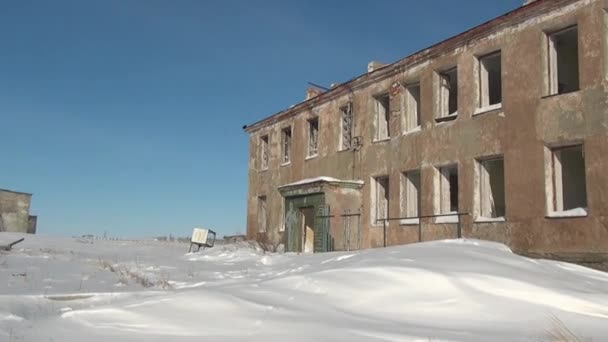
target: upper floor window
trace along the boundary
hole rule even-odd
[[[376,141],[388,139],[390,138],[390,99],[389,94],[384,94],[379,96],[375,97],[375,135],[374,140]]]
[[[405,132],[409,132],[415,130],[420,127],[421,123],[421,100],[420,85],[418,82],[417,84],[413,84],[406,87],[405,98],[406,111],[405,120]]]
[[[352,103],[349,104],[340,108],[341,116],[341,133],[340,150],[346,150],[352,148],[353,128],[353,118]]]
[[[438,115],[437,119],[441,119],[454,118],[457,116],[458,104],[458,82],[457,67],[439,73],[438,105]]]
[[[501,52],[496,52],[479,58],[479,109],[487,109],[493,107],[500,107],[502,100],[502,81],[501,58]]]
[[[292,131],[291,127],[287,127],[282,130],[282,164],[285,164],[290,163],[291,159],[292,137]]]
[[[548,75],[549,95],[560,94],[579,90],[579,74],[578,51],[578,33],[577,26],[573,26],[553,33],[548,34]]]
[[[308,121],[308,137],[309,135],[308,144],[308,155],[309,157],[318,155],[318,149],[319,127],[319,118],[314,118],[309,120]]]
[[[265,135],[260,138],[260,166],[262,170],[267,169],[269,165],[269,135]]]

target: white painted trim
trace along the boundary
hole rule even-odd
[[[400,220],[399,224],[402,225],[418,225],[419,223],[419,218],[412,218],[408,219],[404,219]]]
[[[477,115],[492,111],[500,109],[502,109],[502,103],[497,103],[497,104],[486,106],[481,108],[477,108],[473,114],[474,116]]]
[[[409,130],[403,132],[403,135],[406,135],[414,133],[419,132],[422,130],[422,126],[420,125],[418,126],[416,126],[416,127]]]
[[[449,216],[444,216],[436,217],[435,219],[435,223],[458,223],[459,219],[459,216],[457,215],[451,215]]]
[[[306,160],[308,160],[313,159],[318,157],[319,155],[320,154],[316,153],[315,154],[307,156],[305,159]]]
[[[483,217],[481,216],[476,218],[475,223],[479,223],[506,222],[505,217]]]
[[[587,208],[582,208],[578,207],[580,208],[569,209],[571,210],[559,211],[553,211],[547,214],[547,217],[556,218],[580,217],[585,217],[588,215]]]

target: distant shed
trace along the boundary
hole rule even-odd
[[[18,232],[34,234],[36,232],[37,216],[31,216],[29,213],[32,194],[8,190],[0,189],[0,232]]]

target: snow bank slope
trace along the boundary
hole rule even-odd
[[[110,287],[108,292],[87,293],[87,297],[63,297],[59,300],[33,294],[0,298],[1,310],[0,327],[26,341],[46,341],[50,337],[57,341],[135,341],[139,339],[150,341],[483,341],[552,341],[548,332],[560,321],[582,340],[608,341],[608,275],[572,264],[524,258],[512,254],[504,245],[474,240],[448,240],[351,253],[332,253],[312,255],[265,255],[243,246],[218,247],[200,254],[185,254],[178,248],[172,249],[160,243],[133,244],[132,249],[144,252],[134,267],[153,277],[157,269],[167,269],[171,289],[161,290],[158,286],[137,288],[130,284],[123,288]],[[42,308],[43,314],[31,315],[34,307]],[[132,263],[127,256],[123,256],[123,266]],[[97,250],[108,252],[110,245]]]

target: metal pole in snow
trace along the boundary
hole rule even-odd
[[[384,247],[388,246],[387,245],[386,234],[386,221],[388,220],[384,219],[383,220],[383,233],[384,243]]]

